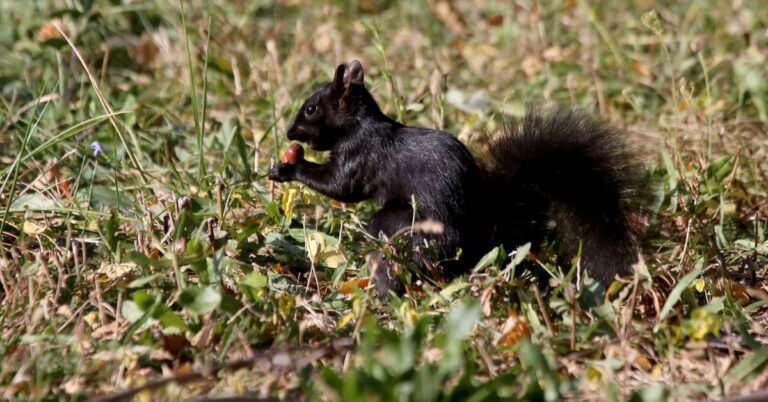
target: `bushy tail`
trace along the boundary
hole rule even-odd
[[[543,237],[546,225],[554,220],[556,230],[573,253],[582,245],[581,265],[591,276],[607,286],[616,276],[631,272],[631,265],[637,261],[637,239],[630,220],[638,216],[641,211],[644,198],[640,191],[643,180],[637,157],[626,151],[622,134],[606,123],[579,112],[567,109],[535,109],[530,109],[520,124],[506,124],[502,135],[492,143],[488,170],[495,190],[492,196],[499,202],[497,211],[506,216],[496,227],[497,239],[506,244],[541,240],[522,236]]]

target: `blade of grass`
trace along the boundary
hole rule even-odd
[[[196,84],[194,76],[194,71],[189,38],[187,27],[183,1],[179,0],[179,4],[185,41],[188,66],[189,77],[191,89],[191,97],[196,138],[198,155],[198,180],[202,182],[205,172],[205,164],[203,150],[203,130],[200,110],[198,104],[196,89]],[[207,58],[207,50],[206,52],[206,60]]]
[[[369,34],[373,36],[373,44],[382,58],[384,65],[382,72],[391,87],[391,94],[392,106],[396,114],[396,121],[402,121],[402,115],[404,110],[404,106],[397,86],[389,64],[386,50],[377,28],[373,23],[365,23],[364,21],[363,25]]]
[[[209,57],[209,53],[211,33],[211,18],[209,15],[208,22],[208,26],[206,40],[204,61],[203,70],[203,89],[202,87],[203,94],[202,103],[203,101],[201,116],[201,131],[205,126],[207,107],[208,77]],[[205,162],[202,151],[202,130],[200,136],[200,158],[199,162],[201,179],[205,174]]]
[[[103,121],[109,118],[110,114],[106,114],[97,116],[78,123],[60,132],[53,137],[47,140],[30,152],[23,155],[20,162],[23,162],[30,158],[35,156],[47,150],[53,146],[79,134],[88,129],[94,127]],[[122,112],[112,113],[113,116],[130,113],[126,111],[120,111]],[[6,174],[11,167],[9,167],[2,171],[2,174]],[[2,187],[0,187],[0,194],[3,191],[6,183],[4,182]]]
[[[114,112],[104,96],[96,80],[78,49],[71,40],[67,34],[58,23],[52,24],[59,32],[71,48],[73,52],[80,62],[87,75],[93,89],[101,105],[109,117],[109,119],[126,152],[134,167],[139,173],[139,177],[143,185],[148,185],[144,170],[139,160],[128,145],[118,123],[114,117]]]
[[[654,332],[658,331],[663,320],[665,320],[675,305],[680,299],[684,290],[688,288],[694,280],[700,276],[704,270],[703,264],[704,260],[700,259],[696,264],[693,270],[684,276],[674,287],[662,308],[656,325],[654,328]]]
[[[0,237],[2,234],[13,202],[13,198],[17,183],[22,156],[29,140],[42,118],[47,108],[48,103],[45,103],[41,112],[38,116],[34,124],[28,124],[22,143],[21,150],[14,161],[11,172],[9,172],[9,176],[12,174],[11,186],[9,192],[8,199],[3,216],[3,218],[0,222]],[[47,85],[47,82],[45,82],[38,98],[38,102],[32,110],[33,117],[37,112],[40,101]],[[0,242],[0,250],[3,250],[2,242]]]
[[[607,45],[611,53],[618,63],[623,72],[626,68],[626,63],[623,56],[610,33],[608,31],[597,16],[592,8],[583,0],[579,0],[578,3],[581,8],[585,10],[589,18],[590,23],[594,26],[601,38]]]

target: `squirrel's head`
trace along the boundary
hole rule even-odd
[[[310,96],[302,105],[288,131],[287,137],[291,140],[303,142],[309,145],[312,149],[322,151],[331,149],[338,141],[354,131],[361,123],[363,119],[373,115],[370,113],[380,113],[373,99],[364,86],[364,71],[360,62],[355,60],[348,65],[344,64],[337,66],[333,81],[325,85]]]

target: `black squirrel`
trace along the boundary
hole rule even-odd
[[[364,69],[357,60],[337,67],[333,81],[320,88],[305,101],[288,131],[287,137],[307,144],[316,151],[331,151],[326,163],[318,164],[301,159],[293,163],[274,163],[269,174],[270,179],[279,182],[298,181],[331,198],[344,202],[357,202],[374,198],[381,206],[369,222],[369,234],[390,236],[418,220],[432,219],[443,224],[442,234],[414,234],[413,246],[423,245],[425,240],[435,240],[442,258],[438,266],[449,276],[464,273],[485,253],[500,243],[509,251],[526,242],[540,243],[551,230],[550,222],[554,221],[558,233],[574,254],[581,248],[581,267],[606,287],[619,275],[627,274],[638,259],[638,242],[632,219],[641,209],[639,193],[642,172],[632,154],[625,150],[623,136],[607,123],[570,109],[530,109],[520,124],[504,124],[502,135],[491,142],[488,156],[479,162],[457,138],[440,130],[408,127],[384,115],[364,85]],[[389,263],[378,253],[372,257],[372,281],[380,296],[401,287]],[[416,200],[415,218],[412,197]]]

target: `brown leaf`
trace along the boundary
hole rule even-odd
[[[64,382],[61,386],[65,393],[69,395],[79,394],[83,392],[86,382],[84,378],[77,376],[70,378]]]
[[[495,286],[490,286],[483,290],[480,298],[482,309],[483,315],[487,317],[491,315],[491,303],[492,297],[495,293]]]
[[[495,14],[487,15],[486,19],[489,25],[494,26],[498,26],[502,25],[504,20],[504,16],[502,14],[498,13],[493,13]]]
[[[95,329],[91,334],[93,338],[98,340],[105,339],[110,339],[116,334],[120,332],[120,327],[117,321],[113,321],[109,323],[101,326]]]
[[[446,0],[428,0],[427,2],[432,10],[439,19],[456,35],[464,35],[467,31],[467,26],[461,14],[452,1]]]
[[[175,358],[177,359],[181,357],[184,349],[191,346],[190,341],[182,334],[171,334],[167,335],[163,335],[162,338],[163,348],[168,352]]]
[[[348,295],[354,295],[357,289],[364,289],[368,286],[369,282],[369,278],[356,278],[347,281],[340,285],[339,290],[341,294]]]
[[[651,71],[649,67],[645,64],[640,62],[635,61],[629,65],[632,69],[640,75],[644,77],[648,77],[651,75]]]
[[[190,374],[194,372],[194,369],[192,365],[188,363],[187,363],[180,366],[179,367],[176,371],[176,375],[180,376],[183,375]]]
[[[637,354],[634,360],[635,365],[636,365],[646,371],[648,371],[652,370],[654,366],[648,358],[642,355],[638,354]]]
[[[67,199],[71,199],[71,195],[68,181],[62,177],[60,166],[61,166],[59,162],[54,162],[48,165],[48,176],[47,178],[49,183],[55,183],[56,186],[60,194]]]
[[[520,67],[524,73],[528,76],[532,76],[538,74],[542,69],[542,64],[538,57],[534,55],[527,55],[523,60]]]
[[[563,48],[558,46],[553,46],[546,49],[542,52],[542,57],[546,60],[550,62],[562,62],[564,59],[566,54]]]
[[[159,49],[151,35],[145,32],[144,32],[136,45],[129,49],[129,53],[138,66],[146,67],[150,66],[157,57]]]
[[[744,306],[752,302],[751,289],[737,282],[728,279],[720,278],[713,283],[713,288],[712,292],[714,296],[721,296],[725,295],[726,291],[729,290],[734,299],[739,305]]]
[[[62,28],[66,33],[66,30],[63,24],[61,24],[59,20],[54,20],[48,22],[41,26],[38,32],[38,38],[39,42],[45,42],[52,39],[59,39],[63,37],[60,32],[56,27],[57,22]]]
[[[509,309],[509,315],[502,329],[502,335],[497,344],[500,345],[513,345],[523,340],[530,338],[530,330],[529,325],[526,319],[515,312]]]
[[[217,321],[211,319],[207,315],[205,318],[205,323],[198,333],[195,335],[191,341],[192,345],[199,349],[203,349],[210,345],[212,340],[213,330]]]

